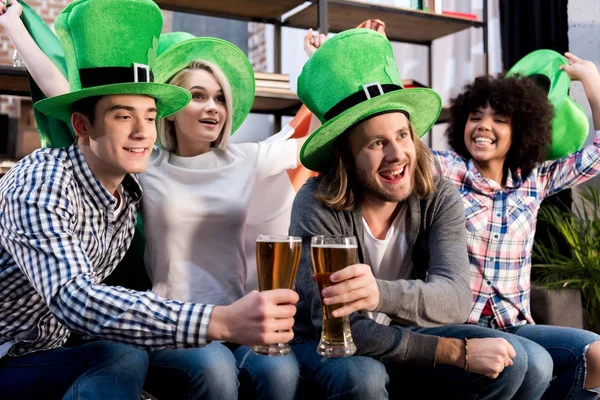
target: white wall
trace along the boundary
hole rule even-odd
[[[568,9],[569,29],[568,33],[569,45],[569,51],[574,54],[583,59],[593,61],[600,70],[600,0],[572,0],[568,2]],[[585,110],[590,122],[590,132],[592,134],[594,128],[590,109],[588,101],[582,86],[580,82],[572,82],[570,94],[573,99]],[[600,177],[589,180],[588,184],[600,187]],[[585,145],[592,143],[592,135],[590,133]]]

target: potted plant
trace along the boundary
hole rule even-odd
[[[553,233],[548,236],[546,243],[536,242],[534,246],[534,256],[538,263],[534,264],[534,280],[537,284],[550,289],[573,288],[580,290],[582,303],[584,308],[584,320],[587,329],[598,332],[600,323],[600,189],[591,186],[580,190],[580,196],[583,201],[582,206],[564,211],[555,205],[551,204],[541,208],[538,219],[547,225]],[[560,235],[567,247],[561,246],[556,235]]]

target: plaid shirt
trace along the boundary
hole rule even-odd
[[[488,299],[490,299],[496,322],[500,328],[534,323],[530,310],[530,288],[531,256],[539,207],[544,198],[585,181],[600,174],[600,131],[596,131],[593,144],[567,157],[558,160],[545,162],[534,169],[525,180],[518,172],[515,180],[509,171],[504,190],[497,182],[482,177],[471,159],[466,160],[452,152],[433,152],[441,165],[445,177],[455,183],[461,193],[466,216],[467,242],[471,271],[471,286],[473,294],[473,303],[468,323],[476,324]]]
[[[41,149],[23,159],[0,180],[0,349],[12,356],[61,347],[73,331],[89,336],[112,340],[148,349],[201,346],[205,344],[212,306],[165,300],[150,292],[145,293],[99,284],[112,272],[127,250],[133,237],[141,189],[136,177],[129,175],[123,181],[123,210],[117,220],[114,215],[116,200],[94,177],[77,145],[62,149]]]

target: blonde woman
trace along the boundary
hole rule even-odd
[[[240,381],[243,393],[252,398],[293,399],[298,386],[299,374],[295,356],[267,357],[255,355],[249,346],[257,342],[270,343],[290,341],[297,294],[290,290],[243,293],[246,269],[243,238],[247,207],[254,184],[263,178],[297,166],[300,144],[296,139],[271,143],[228,144],[229,137],[247,117],[254,99],[254,78],[252,69],[244,53],[229,42],[210,38],[196,38],[184,32],[161,36],[155,70],[155,81],[177,85],[191,92],[192,100],[184,109],[159,125],[158,145],[154,150],[146,173],[140,175],[143,189],[142,211],[147,239],[146,261],[155,292],[164,297],[182,301],[198,301],[204,305],[206,321],[197,322],[208,326],[197,334],[214,341],[201,348],[149,351],[150,360],[145,389],[160,398],[237,398]],[[19,3],[0,9],[0,24],[9,36],[45,95],[50,97],[69,92],[68,82],[37,46],[19,19],[21,9]],[[173,383],[168,387],[155,386],[153,376],[167,378]],[[293,128],[286,127],[281,135],[293,134]]]
[[[230,42],[214,38],[196,38],[187,33],[177,32],[161,35],[155,71],[157,81],[182,87],[192,93],[192,101],[183,110],[159,123],[158,138],[159,145],[152,155],[146,172],[140,176],[144,192],[142,212],[146,235],[146,263],[156,294],[183,301],[197,301],[217,305],[228,305],[243,297],[247,269],[244,245],[244,232],[248,207],[254,186],[258,181],[299,165],[298,154],[303,139],[293,139],[272,143],[229,143],[229,136],[238,129],[250,111],[254,100],[254,74],[246,55]],[[252,382],[252,398],[290,399],[294,397],[300,379],[295,357],[267,357],[254,354],[250,347],[227,343],[236,359],[241,382]],[[288,125],[281,134],[290,136],[294,131]]]

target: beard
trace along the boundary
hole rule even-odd
[[[407,199],[412,193],[414,186],[415,173],[416,168],[414,164],[409,168],[410,176],[410,183],[408,193],[399,194],[395,194],[384,190],[378,183],[376,179],[365,171],[358,170],[355,177],[359,189],[363,195],[367,194],[378,200],[386,202],[393,202],[398,203]]]

